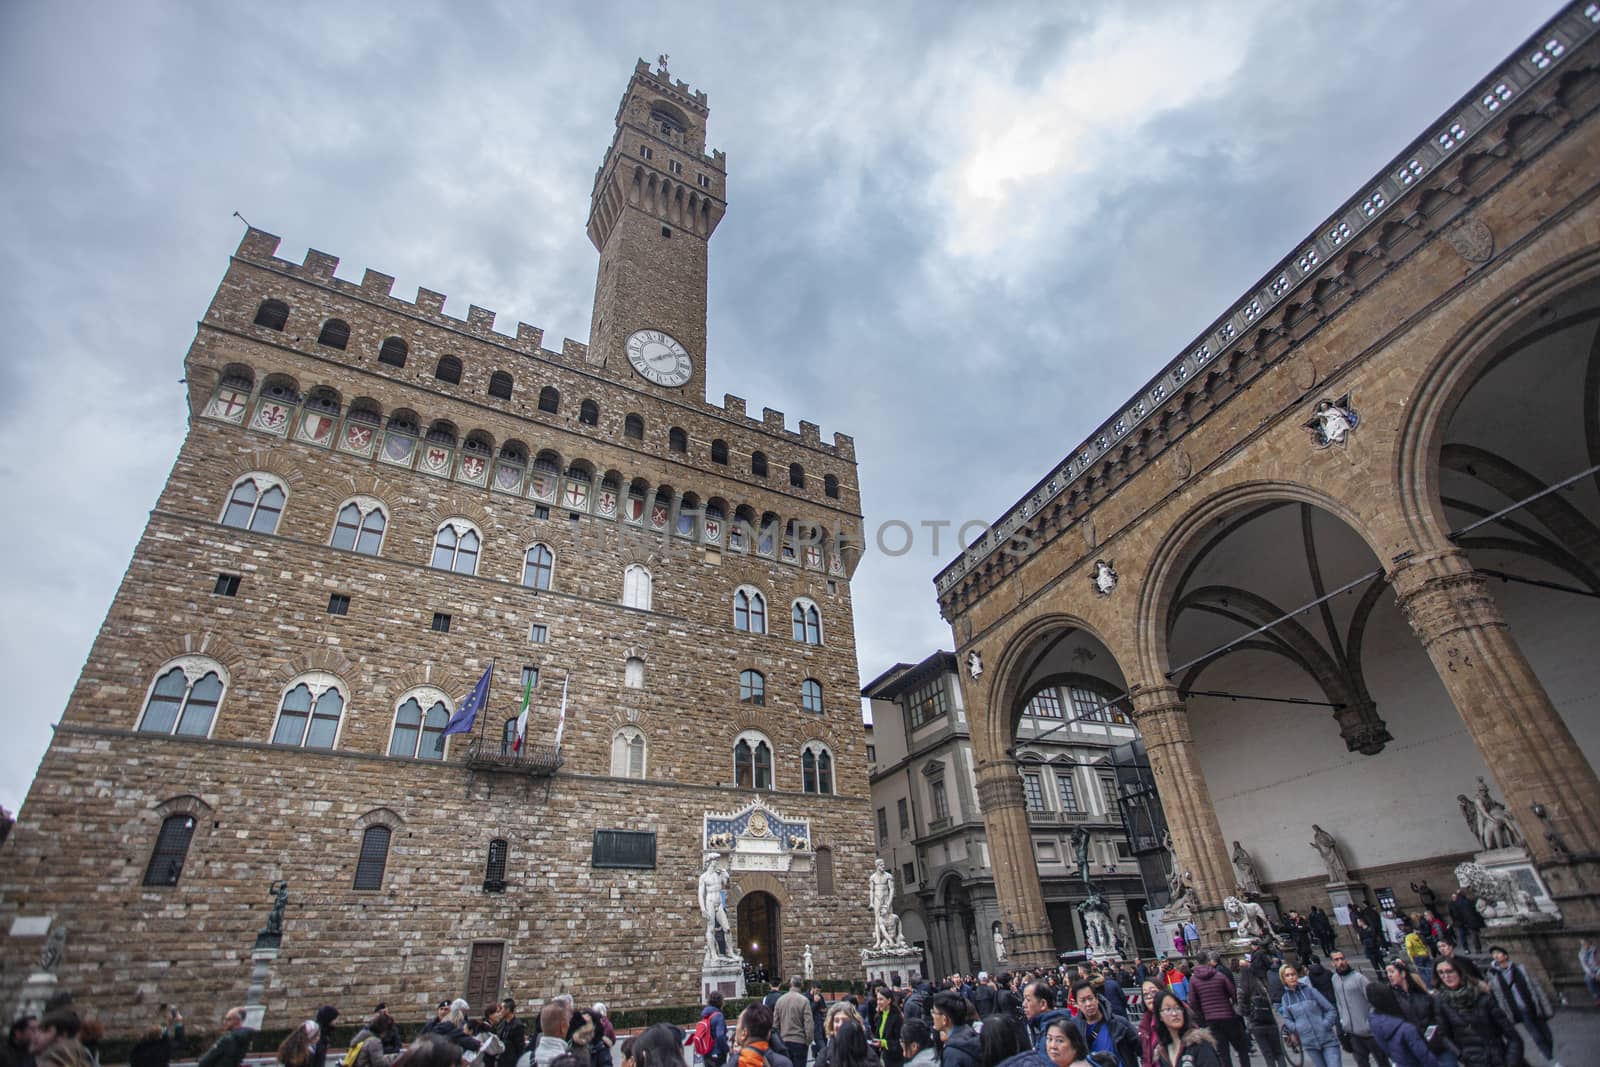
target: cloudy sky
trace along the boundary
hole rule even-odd
[[[17,809],[186,429],[181,359],[242,231],[233,211],[283,238],[282,255],[297,261],[309,245],[341,257],[340,275],[357,281],[366,266],[397,276],[396,295],[432,288],[463,318],[470,302],[545,328],[548,341],[586,340],[597,256],[584,235],[588,191],[634,59],[670,52],[672,74],[711,94],[711,144],[728,152],[729,213],[712,241],[708,394],[731,393],[856,438],[866,522],[993,519],[1230,303],[1559,8],[1550,0],[1518,4],[1432,0],[1290,4],[1252,0],[1116,3],[747,3],[187,4],[18,1],[0,6],[0,197],[5,345],[0,362],[0,487],[12,518],[2,526],[0,650],[13,682],[1,719],[0,804]],[[952,553],[948,536],[895,558],[870,553],[856,575],[856,632],[863,679],[951,644],[930,580]]]

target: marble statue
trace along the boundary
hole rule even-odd
[[[1243,848],[1239,841],[1234,841],[1231,862],[1236,872],[1238,888],[1246,895],[1259,895],[1261,891],[1261,882],[1259,873],[1251,856]]]
[[[1193,920],[1198,904],[1195,898],[1191,874],[1182,867],[1170,830],[1164,834],[1163,845],[1169,856],[1170,872],[1168,878],[1169,900],[1163,910],[1163,922],[1177,924]]]
[[[1000,923],[997,921],[992,924],[992,935],[997,962],[1007,962],[1008,958],[1005,940]]]
[[[979,679],[983,672],[983,668],[981,656],[978,651],[974,650],[968,654],[967,664],[969,675],[975,682]]]
[[[729,876],[726,868],[719,863],[720,853],[708,853],[705,858],[705,868],[698,882],[698,901],[705,924],[705,957],[708,962],[736,960],[742,958],[731,949],[731,927],[726,910],[726,898]]]
[[[900,918],[893,912],[894,876],[886,868],[884,862],[880,859],[875,861],[875,870],[869,878],[869,905],[874,917],[874,935],[872,949],[876,951],[907,951],[910,947],[902,936]]]
[[[803,974],[805,979],[808,983],[812,981],[814,977],[814,959],[811,945],[805,944],[802,958],[803,962]]]
[[[1333,836],[1316,824],[1313,824],[1314,837],[1311,843],[1321,856],[1327,868],[1330,883],[1341,883],[1349,881],[1349,869]]]
[[[1094,572],[1091,577],[1091,581],[1097,595],[1103,597],[1111,595],[1117,585],[1119,577],[1113,563],[1103,560],[1096,560],[1094,566]]]
[[[1360,424],[1360,418],[1351,405],[1349,393],[1336,400],[1323,399],[1317,404],[1312,418],[1304,425],[1311,433],[1315,446],[1319,448],[1345,444],[1349,434]]]
[[[1470,800],[1463,795],[1458,795],[1458,801],[1471,829],[1485,850],[1522,846],[1526,842],[1505,806],[1492,797],[1486,779],[1478,777],[1479,786],[1474,799]]]
[[[1486,869],[1473,861],[1457,865],[1455,872],[1458,882],[1476,897],[1479,910],[1491,927],[1513,922],[1548,918],[1537,905],[1532,895],[1511,875]]]
[[[1224,902],[1224,908],[1229,917],[1236,925],[1238,942],[1251,942],[1260,941],[1269,945],[1274,942],[1270,920],[1260,904],[1246,901],[1234,896],[1228,896]]]

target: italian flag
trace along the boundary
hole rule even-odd
[[[512,747],[513,754],[519,754],[524,743],[530,702],[533,679],[531,673],[526,681],[521,706],[521,710],[515,725],[515,737]]]

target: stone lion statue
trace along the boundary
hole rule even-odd
[[[1224,899],[1224,908],[1230,919],[1237,924],[1238,939],[1271,943],[1274,939],[1269,919],[1261,905],[1252,901],[1246,901],[1231,895]]]
[[[1455,871],[1459,883],[1477,898],[1480,910],[1487,920],[1510,919],[1541,914],[1531,894],[1509,875],[1491,871],[1476,863],[1468,862],[1458,865]]]

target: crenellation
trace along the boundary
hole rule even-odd
[[[724,394],[723,408],[729,415],[741,418],[746,418],[746,403],[744,398],[729,394]]]
[[[392,299],[392,289],[396,279],[392,276],[367,268],[364,273],[360,286],[361,291]]]
[[[474,305],[469,305],[467,324],[473,329],[481,333],[488,333],[492,332],[497,315],[494,311]]]
[[[854,448],[853,437],[836,431],[833,435],[834,441],[834,450],[839,459],[854,463],[856,459]]]
[[[249,226],[238,247],[236,254],[241,258],[267,263],[275,259],[281,240],[278,236],[254,228]]]
[[[315,249],[307,249],[302,266],[308,275],[326,281],[332,279],[339,263],[339,258]]]
[[[815,447],[821,447],[820,434],[820,428],[817,424],[803,420],[800,420],[800,438],[803,443]]]
[[[443,309],[447,295],[419,286],[415,303],[416,308],[425,314],[436,317],[445,318]]]
[[[562,346],[559,356],[563,359],[575,365],[581,365],[587,360],[588,345],[584,343],[568,338],[563,338]]]
[[[768,430],[780,433],[785,432],[785,414],[781,411],[763,407],[762,425]]]
[[[543,329],[518,321],[514,341],[517,346],[529,351],[537,351],[542,350]]]

